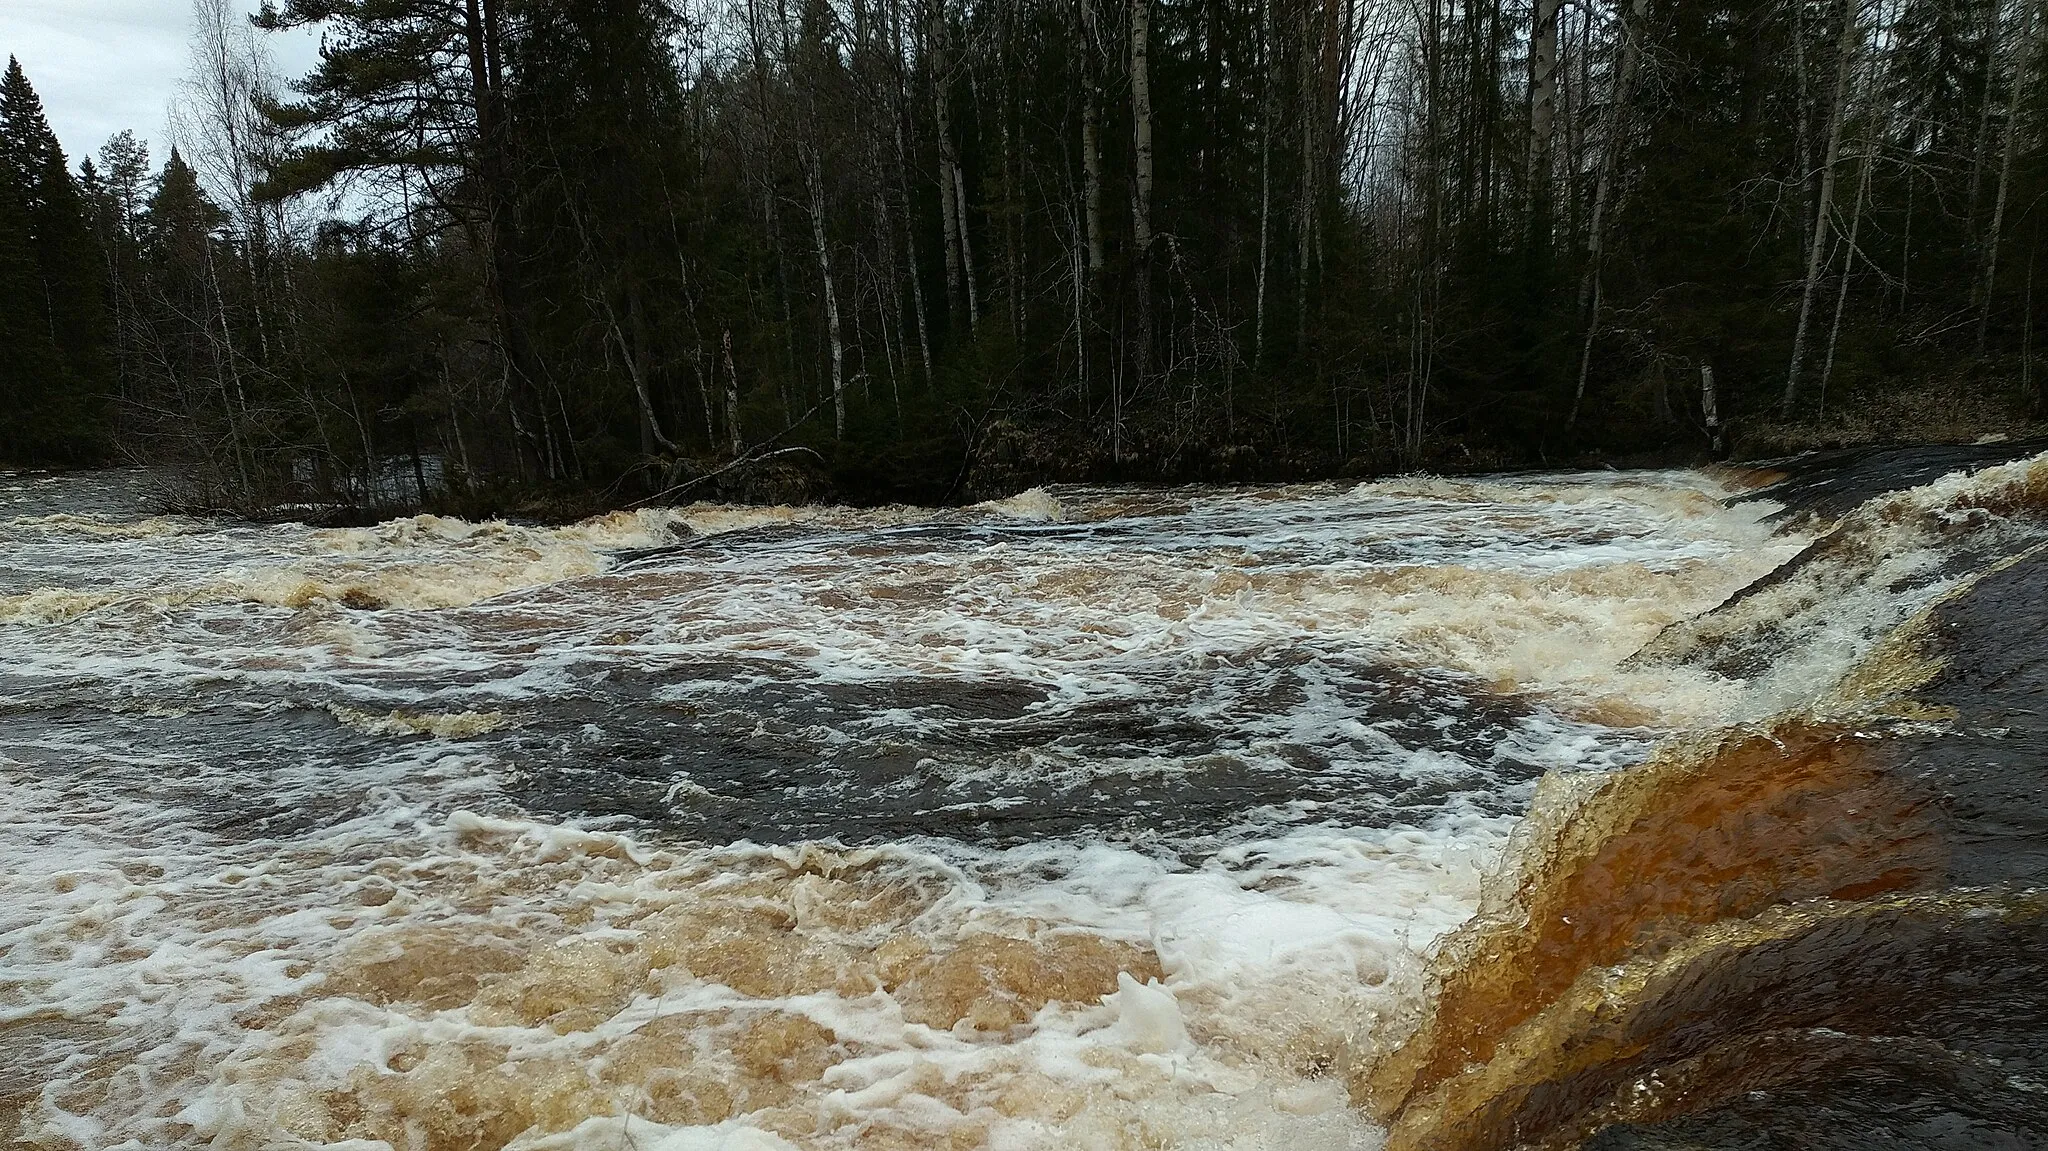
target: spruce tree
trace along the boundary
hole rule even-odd
[[[148,182],[150,161],[147,143],[137,138],[132,131],[123,130],[108,139],[99,152],[101,175],[110,204],[129,239],[135,238],[138,219],[145,205],[145,186]]]
[[[64,154],[44,115],[41,103],[16,59],[11,58],[0,82],[0,169],[5,167],[32,271],[26,300],[16,302],[15,309],[27,309],[18,338],[32,345],[35,377],[18,382],[22,417],[16,452],[31,459],[79,463],[97,455],[106,437],[104,398],[109,388],[103,260],[96,247],[86,201],[67,168]]]
[[[61,150],[46,120],[40,100],[15,57],[10,56],[4,74],[0,74],[0,163],[9,169],[29,208],[33,210],[40,206],[35,193],[42,174],[53,159],[61,165],[63,161]]]
[[[203,278],[207,247],[215,230],[225,222],[225,214],[203,191],[195,171],[174,147],[158,180],[141,225],[141,234],[158,271],[173,277]]]
[[[174,394],[163,397],[155,406],[191,405],[199,395],[212,396],[218,392],[210,330],[218,314],[208,272],[210,248],[226,214],[205,196],[196,174],[174,147],[138,226],[151,291],[147,306],[148,321],[157,331],[156,345],[164,375],[161,384]]]
[[[43,422],[44,390],[60,368],[43,316],[41,283],[29,234],[26,190],[22,188],[11,164],[0,163],[0,346],[6,349],[0,356],[0,463],[32,463],[41,453],[37,430]]]

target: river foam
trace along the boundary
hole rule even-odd
[[[1751,678],[1680,654],[1631,657],[1807,547],[1696,473],[1209,490],[1051,489],[968,510],[661,508],[556,528],[419,518],[343,531],[123,519],[95,495],[88,529],[43,506],[5,524],[0,689],[0,947],[1,1121],[49,1147],[1378,1147],[1385,1133],[1348,1099],[1348,1078],[1410,1032],[1429,994],[1431,948],[1473,915],[1543,776],[1595,778],[1645,761],[1658,740],[1756,708]]]

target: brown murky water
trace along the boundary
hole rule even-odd
[[[2043,465],[1979,458],[1832,462],[1776,488],[1802,518],[1691,472],[1168,492],[1063,488],[961,511],[682,508],[550,529],[420,518],[357,531],[237,526],[148,516],[143,476],[0,477],[0,1127],[33,1146],[454,1148],[1327,1147],[2034,1146],[2044,1138],[2042,736],[2032,708],[2048,646]]]

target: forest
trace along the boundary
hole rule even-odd
[[[965,500],[1048,480],[1228,480],[1705,458],[1885,429],[1932,435],[1965,410],[1983,433],[2036,418],[2035,282],[2048,159],[2038,0],[370,0],[198,1],[189,72],[160,145],[123,132],[74,164],[59,147],[27,75],[10,60],[0,98],[0,460],[54,466],[125,460],[174,470],[195,506],[585,507],[705,497]],[[306,27],[322,37],[318,67],[279,76],[264,37]]]

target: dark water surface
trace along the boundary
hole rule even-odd
[[[553,528],[415,518],[364,530],[235,525],[152,516],[144,475],[0,476],[0,1059],[0,1123],[41,1146],[586,1147],[1314,1147],[1567,1145],[1592,1134],[1615,1146],[1791,1146],[1828,1129],[1958,1148],[2037,1138],[2038,885],[2048,578],[2034,558],[1977,575],[2045,538],[2004,454],[1789,465],[1777,504],[1686,472],[1234,489],[1058,489],[967,510],[676,508]],[[1482,878],[1536,867],[1526,896],[1593,924],[1619,905],[1571,910],[1609,869],[1659,891],[1660,869],[1708,866],[1728,894],[1534,942],[1507,1015],[1491,1009],[1485,964],[1460,983],[1458,931],[1483,939]],[[1637,1030],[1633,1062],[1516,1063],[1582,968],[1663,971],[1611,1015]],[[1371,1084],[1427,1019],[1448,1050],[1493,1050],[1508,1087],[1429,1072],[1405,1109]],[[1592,787],[1576,846],[1545,865],[1516,843],[1527,813]],[[1658,746],[1731,726],[1780,732],[1782,747],[1674,770]],[[1623,806],[1716,813],[1673,849],[1670,831],[1594,817]],[[1761,820],[1811,842],[1788,869],[1742,837]],[[1682,1078],[1655,1115],[1615,1105],[1633,1078]],[[1701,804],[1698,780],[1727,795],[1798,794],[1801,807]],[[1865,524],[1850,491],[1899,503]],[[1784,505],[1814,513],[1792,531],[1767,520]],[[1897,799],[1874,821],[1847,796]],[[1931,638],[1901,657],[1900,625]]]

